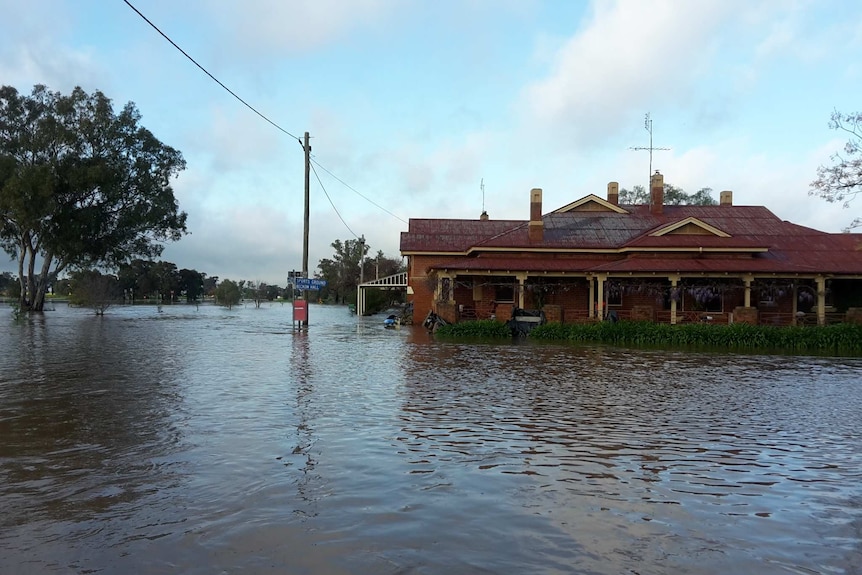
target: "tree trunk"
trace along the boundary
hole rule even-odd
[[[25,300],[27,292],[26,287],[27,289],[26,279],[24,273],[24,257],[23,252],[19,254],[18,261],[18,278],[19,284],[18,309],[23,311],[27,309],[25,305]]]
[[[25,309],[29,311],[42,312],[44,309],[45,297],[52,275],[55,276],[58,270],[53,274],[48,273],[53,260],[53,255],[49,253],[45,254],[42,264],[40,275],[37,282],[35,271],[35,265],[36,251],[31,249],[29,253],[29,258],[26,283],[27,285],[26,295],[22,293],[22,301],[23,305],[20,309]]]

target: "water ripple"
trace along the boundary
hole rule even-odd
[[[434,341],[420,330],[385,330],[375,318],[356,319],[341,308],[311,307],[312,329],[293,333],[289,307],[275,304],[261,310],[179,306],[120,308],[101,319],[69,308],[2,328],[12,343],[0,350],[0,572],[367,573],[852,573],[862,571],[862,386],[859,359],[756,356],[629,350],[594,346],[457,344]]]

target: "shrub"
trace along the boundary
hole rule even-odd
[[[434,334],[443,337],[493,338],[496,339],[509,338],[513,337],[511,331],[504,323],[493,320],[480,320],[476,321],[468,321],[455,324],[448,324],[440,326]]]
[[[759,326],[739,323],[730,325],[712,324],[686,324],[676,325],[625,321],[621,322],[602,322],[583,324],[569,324],[551,323],[534,328],[528,337],[539,340],[557,340],[625,345],[638,345],[718,347],[732,349],[760,350],[769,349],[798,352],[862,354],[862,324],[838,324],[826,326],[806,327],[793,326],[789,327]]]

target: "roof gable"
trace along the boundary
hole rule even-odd
[[[670,235],[709,235],[726,238],[731,237],[731,235],[714,226],[708,224],[697,218],[692,216],[664,226],[648,235],[655,237]]]
[[[623,214],[629,213],[628,211],[601,198],[593,194],[590,194],[550,213],[557,214],[572,212],[613,212]]]

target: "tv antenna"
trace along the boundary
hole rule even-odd
[[[480,187],[482,195],[482,213],[485,213],[485,193],[484,178],[482,178],[480,182]]]
[[[629,150],[642,151],[649,151],[649,167],[647,188],[649,188],[649,183],[653,173],[652,166],[652,161],[653,151],[658,150],[669,150],[672,148],[666,147],[657,147],[653,145],[653,123],[649,111],[645,116],[644,126],[649,135],[649,147],[630,147]]]

